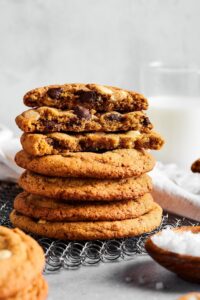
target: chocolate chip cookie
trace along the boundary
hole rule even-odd
[[[28,236],[18,229],[10,229],[0,226],[0,292],[0,298],[12,299],[16,294],[26,289],[28,285],[31,285],[34,280],[40,275],[43,269],[45,261],[44,254],[42,249],[35,240]],[[40,299],[45,299],[43,298],[37,298]]]
[[[163,145],[164,141],[160,135],[154,132],[140,134],[138,131],[127,131],[129,132],[116,134],[112,133],[104,133],[100,132],[96,133],[74,134],[60,133],[38,134],[32,133],[24,133],[21,138],[21,143],[24,150],[31,155],[38,156],[49,155],[62,154],[70,152],[94,152],[110,150],[119,149],[148,149],[159,150]]]
[[[191,167],[192,172],[196,173],[200,173],[200,159],[198,159],[195,161],[194,162]]]
[[[80,201],[118,201],[131,199],[135,199],[151,191],[152,187],[152,182],[150,177],[146,174],[141,176],[137,178],[111,179],[75,178],[49,177],[37,174],[29,171],[25,171],[21,176],[19,180],[19,185],[26,191],[30,193],[42,196],[65,200]]]
[[[66,202],[49,198],[26,193],[27,192],[22,192],[15,198],[14,205],[15,210],[23,215],[37,219],[40,219],[50,221],[113,221],[129,219],[136,218],[148,212],[152,209],[154,203],[151,195],[147,194],[135,200],[104,202]]]
[[[71,109],[76,106],[82,106],[88,109],[93,109],[101,112],[114,111],[112,110],[123,112],[144,110],[148,108],[148,103],[146,98],[142,95],[136,92],[126,90],[115,87],[105,86],[100,85],[96,84],[80,84],[77,83],[73,84],[54,85],[43,87],[37,88],[28,92],[24,97],[24,101],[25,105],[32,107],[48,106],[63,109]]]
[[[13,210],[10,216],[11,222],[16,226],[28,232],[29,232],[51,238],[56,238],[66,240],[88,240],[105,239],[109,239],[129,237],[140,235],[144,233],[152,231],[160,225],[162,216],[162,210],[160,206],[155,203],[152,209],[147,213],[137,218],[129,219],[118,221],[99,221],[91,222],[87,221],[83,222],[51,222],[43,220],[37,220],[33,218],[25,216]]]
[[[28,110],[24,112],[16,118],[16,122],[18,126],[22,131],[31,133],[32,132],[95,132],[102,131],[106,132],[135,130],[139,130],[142,132],[149,132],[153,127],[147,116],[142,112],[140,111],[124,113],[123,114],[115,111],[103,113],[99,113],[93,110],[89,110],[85,108],[80,106],[76,106],[73,110],[69,110],[65,111],[59,109],[46,107],[42,107]]]
[[[17,153],[15,158],[17,165],[25,169],[41,174],[49,176],[68,177],[86,177],[106,179],[112,179],[132,177],[140,175],[150,171],[154,167],[155,161],[153,157],[149,153],[142,150],[128,149],[121,149],[117,150],[109,151],[103,153],[83,152],[78,152],[60,155],[50,155],[38,157],[32,156],[28,154],[23,150]]]

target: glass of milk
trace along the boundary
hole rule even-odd
[[[155,152],[154,155],[156,159],[166,163],[175,163],[185,169],[189,169],[193,161],[200,157],[200,79],[200,73],[195,67],[189,66],[168,66],[158,62],[154,62],[142,68],[140,80],[140,90],[149,100],[149,110],[147,113],[154,126],[155,130],[163,136],[166,142],[162,150]]]

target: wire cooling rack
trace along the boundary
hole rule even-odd
[[[101,262],[109,262],[132,259],[137,255],[145,255],[145,251],[144,244],[147,237],[152,234],[152,232],[138,237],[105,241],[98,241],[78,242],[80,241],[75,242],[65,241],[39,237],[34,235],[32,235],[38,242],[44,250],[46,258],[45,273],[53,273],[58,271],[61,269],[76,269],[82,266],[98,265]],[[8,182],[0,182],[0,225],[11,227],[12,226],[9,220],[9,213],[11,212],[14,198],[21,190],[17,184]],[[156,231],[169,227],[175,227],[185,225],[197,225],[198,223],[185,218],[178,217],[173,215],[164,214],[163,216],[162,223]]]

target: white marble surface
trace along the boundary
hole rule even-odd
[[[200,0],[167,0],[163,1],[157,0],[48,0],[0,0],[0,77],[1,87],[0,110],[0,122],[8,125],[18,133],[13,119],[24,109],[22,102],[22,96],[27,90],[44,84],[70,82],[96,82],[121,86],[135,89],[139,89],[139,70],[142,64],[148,61],[153,60],[192,62],[200,65],[200,29],[199,22]]]
[[[82,267],[80,269],[71,271],[64,270],[57,274],[47,275],[46,278],[50,286],[49,296],[48,300],[100,300],[104,299],[115,300],[142,300],[146,299],[151,300],[178,300],[179,297],[184,294],[193,291],[200,291],[200,285],[189,283],[179,278],[174,274],[161,267],[150,258],[146,256],[134,260],[116,263],[103,263],[98,266]],[[159,288],[161,281],[163,284],[163,288],[161,289],[156,288],[156,282]]]

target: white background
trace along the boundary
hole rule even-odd
[[[95,82],[121,86],[139,90],[139,72],[141,64],[152,60],[179,61],[200,64],[200,28],[199,24],[200,0],[98,0],[0,0],[0,121],[18,132],[14,122],[15,116],[25,109],[22,103],[22,96],[28,90],[38,86],[54,83],[73,82]]]

